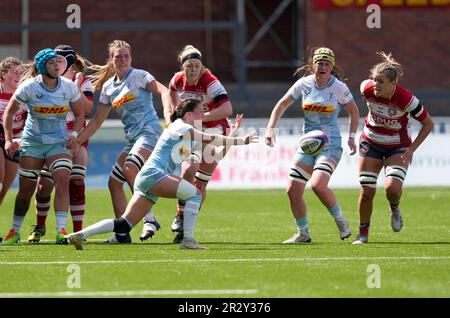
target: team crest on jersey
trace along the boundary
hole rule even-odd
[[[184,146],[180,146],[178,150],[179,152],[180,157],[183,157],[184,158],[189,156],[190,154],[190,153],[186,147]]]
[[[324,114],[332,114],[334,110],[334,108],[335,107],[326,105],[320,104],[303,104],[303,109],[304,111],[321,113]]]
[[[38,105],[33,107],[33,111],[36,113],[44,115],[62,115],[66,114],[69,110],[69,106],[68,105],[58,106],[42,106]]]
[[[397,115],[397,111],[393,109],[389,109],[388,111],[388,115],[391,117],[393,117]]]
[[[117,109],[121,107],[125,104],[129,102],[134,100],[135,98],[134,94],[130,93],[129,93],[125,95],[124,96],[115,98],[113,102],[112,103],[112,107],[115,109]]]
[[[40,99],[41,98],[43,97],[43,94],[41,93],[36,93],[36,98]]]

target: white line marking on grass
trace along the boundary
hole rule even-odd
[[[126,291],[99,291],[77,292],[32,292],[10,293],[0,293],[0,298],[27,297],[84,297],[89,296],[98,297],[105,296],[103,297],[126,296],[146,296],[177,295],[224,295],[229,294],[233,295],[240,294],[255,294],[259,291],[255,289],[244,290],[240,289],[232,290],[234,289],[226,289],[224,290],[150,290],[132,291],[134,290]]]
[[[114,264],[137,263],[214,263],[249,262],[299,262],[304,261],[308,262],[323,261],[329,261],[370,260],[446,260],[450,259],[450,256],[402,256],[398,257],[394,256],[387,256],[385,257],[382,256],[378,257],[314,257],[292,258],[261,258],[239,259],[171,259],[149,260],[103,260],[81,261],[77,260],[69,261],[35,261],[31,262],[21,261],[0,261],[0,265],[53,265],[76,264]]]

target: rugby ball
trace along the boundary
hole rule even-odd
[[[300,140],[300,147],[301,149],[305,154],[314,155],[318,154],[327,146],[328,142],[328,138],[326,134],[322,131],[318,130],[314,130],[307,133],[302,136]]]

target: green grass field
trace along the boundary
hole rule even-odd
[[[161,199],[153,211],[163,227],[154,238],[142,244],[138,239],[141,229],[141,224],[132,232],[134,243],[130,245],[105,245],[100,242],[110,234],[90,238],[85,251],[77,251],[71,246],[58,246],[53,244],[55,236],[55,220],[52,210],[47,222],[47,234],[41,244],[29,244],[26,240],[30,226],[35,223],[34,206],[30,208],[21,235],[23,241],[15,246],[0,246],[0,297],[72,296],[117,297],[249,297],[253,298],[280,297],[450,297],[450,188],[407,188],[404,193],[401,207],[404,220],[404,229],[398,234],[391,230],[387,202],[381,189],[377,194],[370,236],[370,245],[355,246],[339,239],[337,229],[331,217],[309,189],[306,196],[313,244],[307,245],[284,245],[279,243],[297,231],[284,190],[250,191],[210,191],[205,205],[199,215],[196,236],[208,249],[199,251],[180,250],[178,245],[171,244],[173,236],[170,228],[175,206],[175,200]],[[109,195],[106,190],[88,190],[85,226],[113,215]],[[352,239],[357,234],[358,220],[356,205],[358,190],[335,190],[353,232]],[[15,192],[11,190],[1,208],[0,219],[0,231],[4,237],[11,226],[13,204]],[[367,282],[372,280],[374,274],[367,267],[372,264],[379,265],[381,288],[369,288]],[[79,266],[79,288],[69,288],[67,282],[76,283],[70,264]]]

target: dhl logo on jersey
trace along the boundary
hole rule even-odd
[[[135,96],[131,93],[129,93],[119,98],[116,98],[112,103],[112,107],[115,109],[117,109],[121,107],[125,104],[135,99]]]
[[[303,106],[302,106],[304,111],[312,112],[316,112],[324,114],[332,114],[334,110],[334,107],[321,104],[303,104]]]
[[[38,114],[45,115],[64,115],[69,111],[69,107],[68,105],[58,106],[43,106],[39,105],[33,107],[33,111]]]

